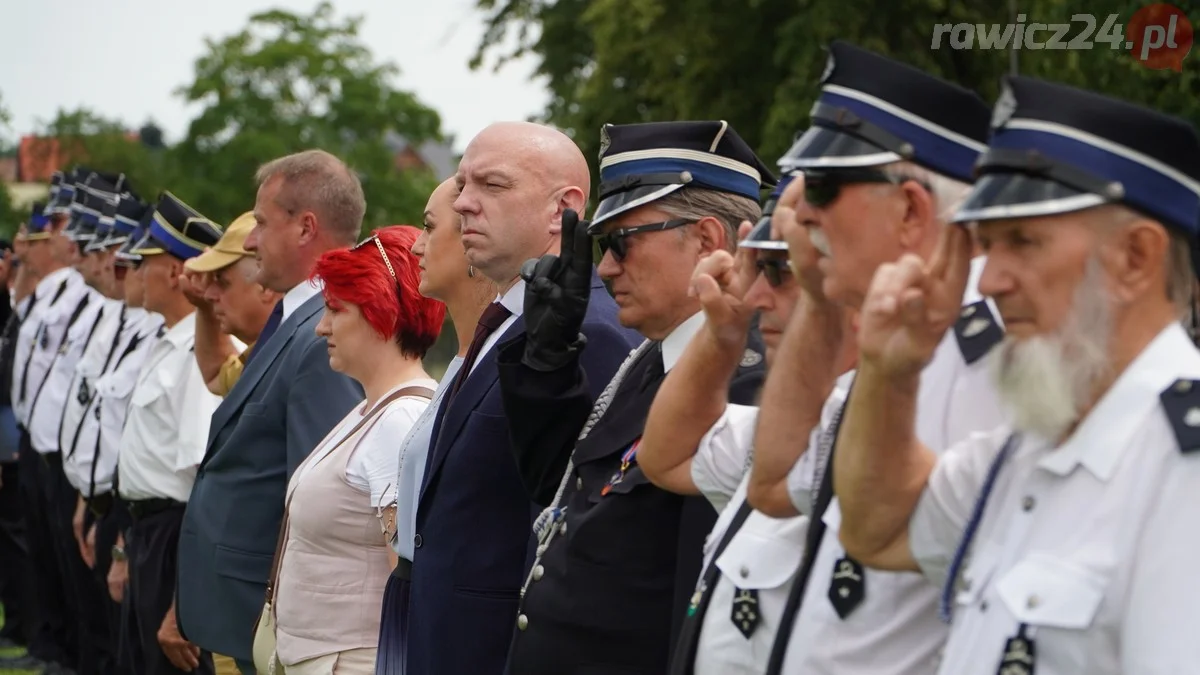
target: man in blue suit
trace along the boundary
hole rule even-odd
[[[188,504],[179,542],[177,622],[187,639],[209,651],[233,657],[244,675],[254,675],[251,638],[261,611],[283,511],[285,488],[293,470],[363,396],[361,388],[352,380],[329,369],[326,342],[314,333],[325,307],[319,286],[308,280],[314,263],[323,252],[353,245],[358,237],[366,205],[359,179],[344,163],[326,152],[312,150],[280,158],[261,167],[257,175],[259,187],[254,213],[256,224],[243,245],[260,261],[259,284],[283,294],[259,337],[239,380],[212,416],[207,449]]]
[[[556,130],[530,123],[499,123],[484,129],[467,147],[456,176],[459,194],[454,207],[462,217],[462,240],[470,266],[498,284],[498,300],[485,311],[461,369],[439,409],[417,511],[406,662],[409,675],[500,675],[504,670],[520,588],[533,556],[532,522],[539,508],[532,502],[516,466],[500,394],[494,345],[525,333],[522,311],[525,292],[519,269],[525,260],[560,251],[563,212],[583,210],[591,184],[586,160],[571,140]],[[582,357],[582,371],[596,396],[640,338],[617,323],[616,305],[593,270],[588,304],[582,330],[590,345]]]

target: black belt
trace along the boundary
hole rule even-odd
[[[54,451],[56,452],[44,453],[38,453],[43,461],[47,466],[58,467],[62,467],[62,460],[60,452]]]
[[[87,502],[88,508],[95,517],[100,518],[106,517],[112,509],[114,498],[112,491],[97,495],[93,495]]]
[[[391,573],[392,576],[400,580],[407,581],[411,581],[413,564],[411,561],[401,558],[399,558],[396,566]]]
[[[160,513],[172,510],[185,508],[186,504],[171,499],[159,498],[153,498],[142,500],[126,500],[126,502],[129,512],[133,519],[138,520]]]

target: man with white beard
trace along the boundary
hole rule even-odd
[[[938,588],[917,574],[867,570],[843,549],[837,538],[839,508],[829,476],[833,456],[839,455],[838,427],[846,389],[834,385],[842,371],[841,344],[854,339],[844,315],[860,307],[876,269],[907,254],[929,257],[957,207],[969,192],[976,160],[985,149],[991,110],[977,94],[912,67],[844,43],[834,42],[811,126],[780,161],[781,166],[803,170],[782,193],[771,221],[785,240],[803,298],[791,316],[765,384],[753,440],[752,468],[746,491],[751,506],[774,519],[804,515],[809,524],[782,537],[803,553],[783,556],[761,549],[753,560],[789,560],[762,575],[762,563],[736,565],[732,580],[739,591],[754,591],[766,630],[756,630],[721,656],[741,650],[753,654],[751,672],[782,675],[927,675],[934,670],[948,632],[937,616]],[[987,354],[1004,336],[989,307],[971,287],[958,296],[965,316],[953,330],[945,330],[935,355],[923,371],[916,437],[938,452],[1002,421],[988,375]],[[741,469],[749,452],[745,447],[725,464]],[[832,416],[821,413],[832,405]]]
[[[1200,138],[1187,122],[1096,94],[1027,78],[1010,78],[996,108],[995,132],[980,165],[982,176],[956,219],[972,225],[988,260],[978,287],[995,301],[1006,324],[1007,338],[996,355],[996,381],[1013,423],[969,439],[937,458],[916,440],[913,423],[920,369],[958,313],[957,300],[967,282],[972,244],[966,229],[949,230],[929,263],[910,256],[877,272],[861,317],[859,370],[835,461],[835,485],[842,511],[840,536],[849,553],[880,569],[920,571],[943,588],[942,614],[953,622],[940,672],[946,675],[1066,675],[1151,675],[1196,672],[1200,643],[1191,636],[1200,620],[1200,586],[1195,577],[1200,507],[1200,356],[1179,321],[1191,307],[1200,219]]]

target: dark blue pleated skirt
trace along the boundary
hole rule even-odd
[[[384,592],[379,640],[376,662],[376,675],[404,675],[408,635],[408,609],[411,587],[411,563],[402,559],[389,578]]]

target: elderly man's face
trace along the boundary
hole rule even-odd
[[[1101,241],[1094,214],[1086,211],[1067,215],[988,222],[978,225],[975,235],[988,260],[979,282],[979,292],[992,298],[1005,325],[1006,339],[992,357],[996,389],[1015,414],[1014,425],[1054,441],[1071,427],[1090,403],[1098,382],[1109,373],[1111,343],[1114,327],[1114,306],[1111,282],[1099,254]]]
[[[612,250],[607,251],[597,267],[598,274],[609,282],[613,297],[619,309],[618,318],[622,325],[635,330],[650,339],[662,339],[675,327],[699,309],[698,301],[688,296],[691,275],[699,259],[711,251],[692,231],[696,223],[673,229],[636,233],[624,240],[624,257],[619,261]],[[650,205],[629,211],[604,223],[605,232],[674,220],[672,216]]]

